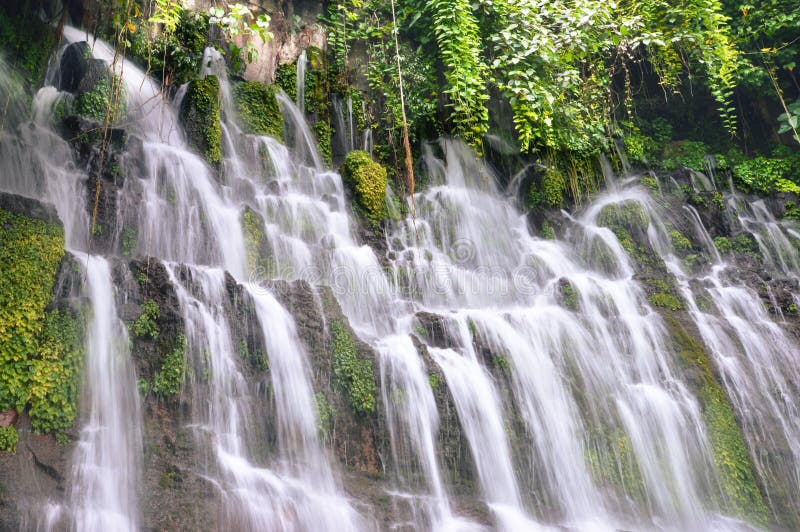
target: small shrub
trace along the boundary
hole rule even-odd
[[[15,453],[19,437],[19,436],[16,430],[13,426],[0,427],[0,452]]]
[[[373,161],[368,153],[361,150],[355,150],[347,154],[341,169],[343,181],[353,192],[358,205],[363,212],[367,220],[376,226],[387,217],[387,212],[385,200],[387,183],[387,173],[385,168]]]

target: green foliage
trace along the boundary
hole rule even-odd
[[[165,85],[171,82],[179,84],[186,83],[195,77],[200,68],[200,63],[208,41],[209,29],[209,15],[202,13],[193,13],[181,9],[173,31],[156,31],[152,18],[149,25],[137,20],[139,29],[132,34],[127,52],[128,57],[144,65],[150,74],[159,77]],[[174,6],[176,2],[168,0]]]
[[[317,413],[318,431],[323,442],[327,442],[330,436],[330,430],[336,415],[336,410],[328,401],[324,394],[317,392],[315,395],[315,401]]]
[[[366,218],[373,226],[377,226],[382,220],[386,219],[387,213],[385,201],[387,182],[387,173],[385,168],[373,161],[368,153],[360,150],[355,150],[347,154],[341,169],[343,181],[353,192],[358,205],[363,212]]]
[[[800,210],[795,202],[791,201],[784,204],[785,210],[783,218],[785,219],[800,220]]]
[[[16,430],[13,426],[4,426],[0,428],[0,452],[15,453],[19,437],[19,436]]]
[[[654,306],[674,311],[682,309],[683,305],[681,301],[670,293],[664,292],[658,292],[649,296],[648,299]]]
[[[177,341],[177,345],[163,358],[160,370],[156,372],[153,378],[152,389],[154,393],[164,398],[173,397],[179,393],[184,380],[186,368],[185,356],[186,346],[186,341],[184,336],[180,335]]]
[[[46,433],[54,431],[65,431],[71,427],[77,414],[77,403],[80,381],[80,375],[84,354],[84,339],[82,323],[67,310],[54,310],[46,314],[45,321],[39,344],[38,356],[33,365],[29,398],[30,408],[29,413],[34,431],[41,433]]]
[[[271,136],[279,140],[283,140],[283,120],[277,100],[274,86],[268,86],[255,81],[247,81],[236,84],[233,91],[233,97],[241,123],[245,131],[250,134]]]
[[[76,114],[103,123],[114,123],[124,116],[126,111],[124,90],[120,76],[107,74],[102,76],[90,91],[79,93],[74,101],[74,110]]]
[[[39,339],[45,324],[45,307],[50,299],[56,273],[64,252],[64,236],[60,226],[24,216],[0,210],[0,263],[2,270],[0,277],[0,410],[12,408],[22,411],[29,400],[32,375],[36,355],[39,350]]]
[[[180,20],[182,9],[182,0],[155,0],[153,15],[150,17],[149,22],[163,25],[164,33],[168,35],[174,33]]]
[[[160,314],[160,310],[157,303],[152,300],[146,300],[142,305],[142,311],[139,317],[131,323],[131,330],[136,337],[145,338],[157,339],[159,335],[159,331],[156,322]]]
[[[276,77],[275,84],[279,86],[291,99],[292,101],[296,101],[297,77],[297,68],[296,63],[279,64],[276,70]]]
[[[445,74],[447,86],[444,92],[448,98],[448,104],[452,111],[450,118],[454,125],[454,131],[480,153],[482,149],[483,138],[488,128],[488,110],[486,106],[488,95],[486,88],[487,68],[481,55],[482,43],[479,23],[474,14],[470,0],[437,0],[430,3],[434,32],[439,48],[439,56],[446,69]]]
[[[692,251],[692,246],[691,242],[688,238],[678,231],[673,229],[668,232],[669,237],[673,248],[679,256],[683,256]]]
[[[374,379],[373,361],[359,355],[354,341],[350,334],[340,322],[334,322],[331,326],[333,363],[334,375],[338,384],[346,393],[349,404],[356,413],[363,415],[370,415],[374,413],[376,408],[376,387]]]
[[[23,71],[26,82],[35,87],[43,77],[47,66],[47,61],[51,51],[56,44],[54,30],[40,20],[34,9],[24,9],[17,15],[11,16],[7,14],[5,7],[0,7],[0,49],[9,52],[9,64]]]
[[[258,57],[258,50],[252,42],[252,37],[258,36],[264,44],[274,36],[269,30],[270,16],[263,13],[254,18],[250,9],[241,3],[227,4],[227,9],[215,6],[209,8],[210,23],[218,26],[229,42],[238,37],[243,37],[245,41],[244,51],[233,43],[230,44],[232,57],[239,58],[244,52],[248,63],[252,63]]]
[[[567,185],[563,173],[554,165],[549,165],[545,171],[539,184],[532,183],[528,193],[528,205],[531,210],[540,207],[558,208],[562,206]]]
[[[663,155],[664,162],[663,163],[665,169],[671,170],[683,167],[703,172],[705,168],[704,157],[712,151],[707,145],[701,142],[685,140],[672,143],[665,147]]]
[[[732,252],[733,248],[731,241],[726,237],[720,237],[714,238],[714,242],[715,246],[720,254],[724,255],[728,254]]]
[[[219,164],[222,160],[222,137],[219,95],[220,88],[217,76],[207,76],[206,78],[193,80],[189,83],[185,97],[182,104],[181,116],[190,145],[204,156],[210,164]]]
[[[541,238],[552,240],[556,238],[555,232],[553,228],[549,222],[544,221],[540,229],[539,233]]]
[[[761,258],[759,246],[755,239],[748,233],[741,233],[734,237],[731,243],[733,251],[736,253],[749,255],[760,259]]]
[[[792,169],[790,160],[759,156],[754,158],[745,160],[734,167],[733,175],[736,185],[746,191],[765,193],[778,192],[782,191],[800,193],[800,188],[794,183],[785,178]]]
[[[320,155],[326,164],[330,164],[332,160],[332,138],[333,130],[327,121],[318,120],[313,124],[312,129],[315,134]]]

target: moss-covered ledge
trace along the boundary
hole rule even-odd
[[[367,152],[360,150],[354,150],[346,155],[344,162],[340,170],[345,185],[353,194],[356,204],[356,209],[374,228],[387,218],[386,200],[387,174],[386,169],[372,159]]]
[[[701,344],[689,333],[682,322],[689,323],[691,319],[683,313],[673,313],[662,311],[666,326],[676,353],[689,376],[689,381],[694,387],[702,409],[715,462],[720,475],[721,486],[725,500],[719,501],[723,509],[741,518],[758,525],[765,526],[770,522],[769,514],[754,466],[740,426],[737,422],[731,402],[715,376],[711,363]]]
[[[216,76],[208,76],[203,79],[196,79],[190,82],[180,110],[180,117],[185,129],[187,139],[191,147],[199,152],[211,165],[219,165],[222,160],[222,140],[220,98],[220,84]]]

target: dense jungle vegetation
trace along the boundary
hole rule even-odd
[[[329,156],[331,131],[329,94],[351,95],[360,129],[370,127],[376,132],[376,155],[394,171],[399,186],[405,185],[402,143],[404,118],[415,156],[422,141],[446,134],[457,136],[488,157],[521,154],[518,160],[537,161],[551,169],[549,183],[531,192],[531,203],[555,207],[566,201],[578,202],[598,185],[597,155],[604,152],[614,159],[621,140],[633,165],[705,170],[704,155],[714,154],[717,168],[730,172],[741,189],[763,193],[800,190],[797,157],[800,105],[797,60],[800,53],[800,8],[794,0],[772,0],[755,5],[729,0],[648,1],[410,0],[332,0],[317,24],[327,34],[328,50],[307,82],[307,98],[323,153]],[[116,0],[95,6],[90,17],[96,31],[114,41],[120,54],[138,60],[172,89],[195,76],[205,45],[212,44],[225,52],[234,77],[258,56],[257,44],[270,38],[270,17],[257,4],[218,4],[205,11],[189,13],[180,0]],[[15,37],[19,21],[12,16],[3,19],[0,42],[14,46],[25,69],[44,59],[40,49]],[[291,94],[294,90],[294,64],[280,66],[276,82]],[[290,32],[303,31],[299,17],[291,23]],[[36,24],[23,19],[24,28]]]

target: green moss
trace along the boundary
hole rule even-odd
[[[689,253],[692,249],[692,245],[690,240],[678,231],[673,229],[668,232],[668,234],[674,250],[679,256],[684,256]]]
[[[428,379],[431,389],[435,391],[439,389],[442,379],[441,374],[437,373],[432,373],[428,375]]]
[[[619,229],[623,229],[630,232],[637,231],[646,231],[649,224],[649,219],[641,204],[634,201],[626,201],[621,203],[608,205],[603,208],[599,214],[597,220],[598,225],[609,228],[613,230]]]
[[[636,501],[642,503],[645,499],[645,486],[630,439],[625,431],[618,427],[612,428],[601,426],[591,431],[584,451],[584,455],[592,475],[596,482],[602,485],[608,485],[626,494]]]
[[[72,426],[77,414],[77,403],[80,381],[80,376],[84,354],[84,334],[82,322],[66,310],[55,310],[47,313],[39,345],[38,357],[33,365],[32,380],[30,390],[30,408],[29,413],[34,431],[41,433],[47,433],[53,431],[65,431]]]
[[[644,176],[639,179],[639,183],[643,186],[650,190],[651,192],[658,193],[660,189],[659,188],[659,183],[657,178],[652,176]]]
[[[374,413],[376,408],[376,387],[374,379],[374,373],[373,362],[369,359],[359,356],[354,340],[341,323],[335,321],[331,326],[333,366],[335,379],[339,386],[345,391],[349,403],[354,412],[364,415],[370,415]]]
[[[173,397],[179,393],[184,380],[186,367],[185,358],[186,343],[184,335],[180,335],[174,348],[163,358],[160,370],[156,372],[153,378],[152,389],[153,392],[163,397]]]
[[[657,307],[675,311],[683,308],[682,302],[675,296],[667,292],[658,292],[649,296],[648,299],[650,303]]]
[[[510,376],[511,374],[511,365],[508,359],[505,355],[501,354],[496,354],[493,359],[495,366],[502,371],[505,375]]]
[[[270,136],[283,141],[283,119],[276,96],[275,86],[269,86],[253,81],[247,81],[236,84],[233,91],[233,97],[242,126],[246,133],[264,136]]]
[[[317,413],[318,432],[323,442],[327,442],[329,440],[331,428],[336,415],[336,410],[328,401],[324,394],[318,392],[315,395],[315,401]]]
[[[549,166],[545,171],[539,184],[532,183],[528,193],[528,202],[529,208],[534,209],[538,207],[547,207],[556,208],[561,206],[563,202],[563,195],[566,189],[566,181],[561,171],[556,166]]]
[[[192,147],[204,156],[209,163],[214,164],[220,163],[222,159],[222,138],[219,94],[220,88],[218,79],[214,76],[208,76],[204,79],[195,79],[189,83],[181,108],[181,118],[185,128],[188,141]]]
[[[753,236],[748,233],[741,233],[733,238],[731,242],[732,248],[735,253],[744,254],[752,256],[760,259],[761,257],[759,246]]]
[[[139,317],[131,323],[131,330],[135,337],[157,339],[159,335],[158,328],[156,322],[160,314],[160,310],[157,303],[152,300],[146,300],[142,305],[142,311]]]
[[[247,265],[249,273],[255,273],[259,263],[259,253],[261,242],[264,236],[263,227],[263,222],[258,214],[257,214],[249,208],[246,208],[242,215],[242,221],[247,259]]]
[[[552,240],[556,238],[555,232],[553,228],[549,222],[544,221],[541,226],[540,232],[540,237],[545,239]]]
[[[317,141],[319,152],[323,160],[326,164],[330,165],[332,161],[332,138],[333,130],[328,122],[319,120],[313,124],[312,128],[315,134]]]
[[[573,311],[577,311],[579,301],[578,294],[573,285],[568,281],[561,280],[558,285],[561,303],[568,309]]]
[[[731,511],[741,518],[763,525],[768,522],[768,512],[761,493],[756,482],[756,475],[740,428],[736,422],[732,406],[724,391],[712,374],[708,359],[702,348],[680,325],[673,317],[667,317],[667,323],[671,337],[681,360],[698,374],[700,385],[699,396],[714,457],[721,479],[722,488],[727,500],[723,504],[727,510]]]
[[[22,411],[28,401],[35,357],[39,350],[39,339],[46,321],[45,308],[50,299],[56,273],[64,252],[64,240],[62,228],[55,224],[0,210],[0,264],[2,268],[0,275],[0,410],[12,408]]]
[[[73,109],[76,114],[101,123],[114,123],[126,114],[125,96],[120,77],[115,75],[104,74],[90,91],[79,93],[75,100]]]
[[[19,437],[19,436],[16,430],[13,426],[4,426],[0,428],[0,452],[15,453]]]
[[[714,238],[714,243],[719,253],[724,255],[731,253],[733,247],[731,241],[726,237],[721,236]]]
[[[290,63],[278,65],[276,72],[276,78],[275,83],[294,101],[296,100],[297,74],[296,63]]]
[[[358,207],[362,210],[367,220],[376,226],[387,217],[387,211],[385,203],[387,180],[387,172],[385,168],[373,161],[367,151],[355,150],[348,153],[342,166],[341,171],[344,183],[353,191]]]

